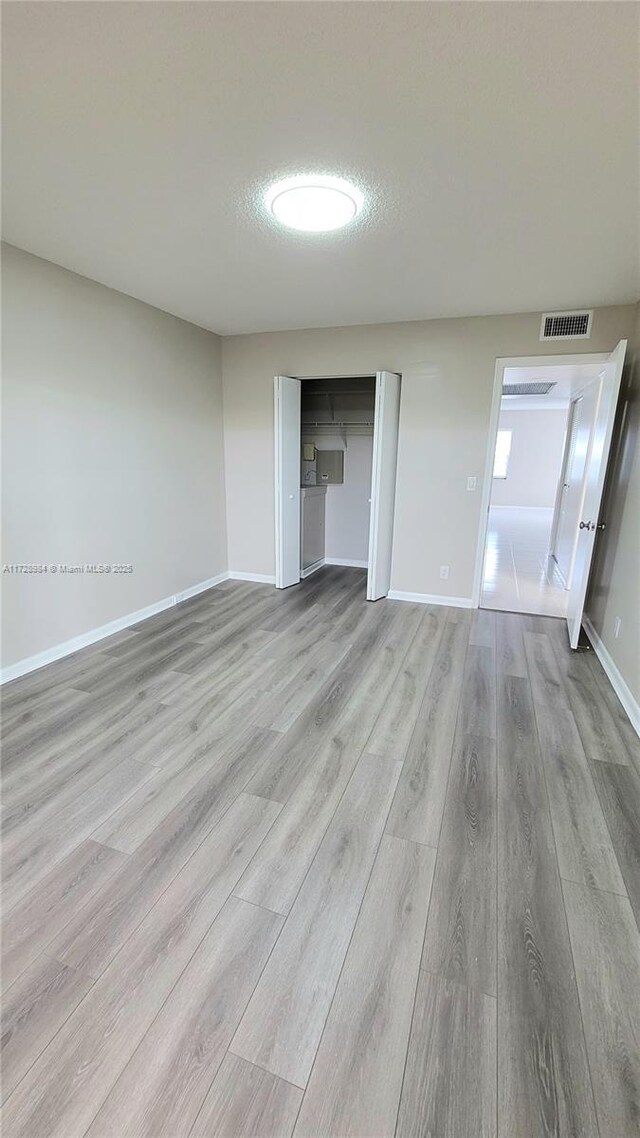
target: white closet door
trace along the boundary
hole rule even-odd
[[[390,587],[398,441],[400,394],[400,375],[383,371],[377,373],[373,449],[367,590],[367,600],[376,600],[387,595]]]
[[[275,454],[276,588],[285,588],[300,582],[300,463],[301,421],[301,381],[285,376],[275,376],[274,382]]]
[[[622,339],[611,354],[598,383],[599,389],[593,417],[584,476],[581,516],[579,522],[568,601],[567,620],[571,647],[576,649],[579,639],[596,536],[596,529],[600,514],[605,479],[627,342]]]

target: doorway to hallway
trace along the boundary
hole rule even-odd
[[[602,494],[627,341],[621,341],[610,354],[497,360],[484,498],[486,525],[478,552],[474,598],[483,607],[567,618],[570,646],[578,645],[596,535],[607,523],[601,515]]]

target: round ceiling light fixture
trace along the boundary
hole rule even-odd
[[[353,221],[361,209],[364,201],[362,193],[346,180],[337,177],[320,175],[301,175],[278,182],[269,188],[264,201],[273,216],[281,225],[300,231],[319,233],[340,229]]]

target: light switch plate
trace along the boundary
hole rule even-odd
[[[475,491],[477,488],[477,476],[467,476],[467,491]]]

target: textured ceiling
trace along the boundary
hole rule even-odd
[[[601,305],[634,301],[638,295],[638,5],[623,3],[208,3],[80,3],[4,2],[4,236],[7,241],[215,331],[225,333]],[[302,170],[333,173],[355,180],[368,196],[368,207],[357,225],[334,235],[306,236],[275,228],[263,216],[262,193],[271,181]]]

